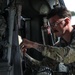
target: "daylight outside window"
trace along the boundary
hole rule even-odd
[[[66,6],[68,10],[70,10],[72,13],[72,18],[71,25],[75,25],[75,1],[74,3],[75,0],[64,0]]]

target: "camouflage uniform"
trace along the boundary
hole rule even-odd
[[[6,24],[5,18],[1,15],[0,16],[0,41],[1,41],[3,36],[5,33],[7,25]]]
[[[61,38],[60,43],[58,46],[60,47],[52,46],[45,46],[43,51],[42,49],[42,53],[43,55],[48,57],[59,62],[62,62],[66,64],[73,63],[75,60],[75,30],[73,30],[70,42],[68,44],[65,40],[63,44],[61,41],[63,40]]]
[[[58,66],[61,61],[62,62],[63,62],[66,67],[67,65],[69,69],[70,70],[66,72],[68,72],[71,71],[69,72],[73,74],[64,74],[66,75],[70,75],[74,74],[75,75],[75,49],[74,51],[75,47],[75,28],[72,32],[71,39],[69,43],[68,44],[65,40],[61,38],[59,44],[58,44],[54,46],[44,45],[36,43],[34,45],[38,47],[34,47],[35,49],[42,53],[43,57],[44,56],[46,57],[41,61],[38,63],[37,62],[33,61],[32,64],[35,70],[36,68],[37,70],[37,75],[50,75],[50,69],[54,71],[56,71],[58,72],[57,68],[58,70]],[[29,43],[32,44],[35,42],[28,41],[26,41],[28,45]],[[55,73],[52,75],[59,75],[61,74],[57,74]],[[34,65],[36,66],[38,67],[34,67]],[[35,64],[33,63],[35,62]]]
[[[46,58],[41,61],[41,64],[42,66],[47,66],[50,67],[52,70],[56,70],[57,67],[60,62],[62,62],[69,67],[69,71],[72,72],[73,74],[75,74],[75,29],[72,31],[71,39],[69,43],[66,42],[65,40],[61,38],[60,40],[60,43],[57,46],[48,46],[48,45],[47,46],[43,46],[43,45],[38,45],[39,46],[39,49],[45,57],[48,57],[48,58]],[[62,43],[63,42],[63,43]],[[74,72],[74,73],[73,72]],[[58,75],[59,75],[59,74]],[[67,75],[67,74],[66,74]]]

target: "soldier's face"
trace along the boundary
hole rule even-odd
[[[53,33],[55,33],[56,36],[60,37],[64,35],[66,30],[65,27],[65,18],[58,18],[60,17],[56,15],[52,17],[49,19],[49,20],[51,28]]]

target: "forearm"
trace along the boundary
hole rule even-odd
[[[54,47],[51,48],[51,45],[48,50],[48,47],[46,51],[45,49],[42,53],[43,55],[50,58],[55,60],[59,62],[65,62],[63,63],[68,64],[74,62],[75,62],[75,50],[73,48],[69,47],[56,47],[52,48]]]
[[[33,48],[37,50],[43,54],[41,55],[43,55],[52,59],[59,61],[59,62],[62,61],[65,63],[70,63],[74,61],[75,61],[75,46],[71,46],[70,48],[70,46],[64,47],[55,47],[47,45],[43,45],[35,42],[30,41],[26,39],[24,39],[20,46],[21,46],[24,51],[26,47],[26,49],[29,48]],[[72,59],[72,60],[71,61],[71,59]]]
[[[37,50],[43,54],[43,55],[53,59],[55,60],[59,60],[59,58],[61,62],[63,60],[63,56],[64,56],[66,52],[65,53],[64,49],[60,48],[47,45],[43,45],[35,42],[33,45],[33,48]]]
[[[40,52],[44,51],[44,50],[46,46],[45,45],[34,42],[33,47],[31,48],[33,48]]]

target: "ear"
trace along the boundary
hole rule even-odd
[[[67,17],[66,17],[64,21],[65,21],[65,25],[68,25],[70,23],[71,19]]]

